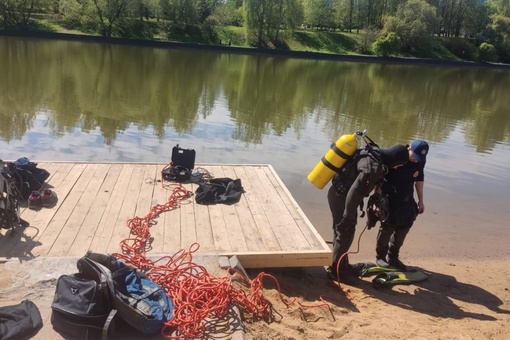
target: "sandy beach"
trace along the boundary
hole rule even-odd
[[[428,274],[428,279],[424,282],[408,285],[401,285],[376,289],[372,287],[370,277],[360,279],[352,285],[343,284],[339,286],[326,279],[324,268],[290,269],[269,270],[266,272],[276,276],[281,286],[281,291],[286,299],[297,298],[296,302],[287,307],[278,294],[278,290],[271,280],[267,281],[266,295],[273,302],[275,321],[270,323],[261,321],[253,322],[245,321],[246,339],[370,339],[378,338],[401,339],[510,339],[510,285],[508,281],[510,271],[505,260],[484,260],[477,262],[470,260],[420,259],[413,261],[412,266],[421,270]],[[322,299],[326,300],[329,306],[313,307],[320,305]]]
[[[254,278],[262,272],[274,276],[280,287],[272,279],[263,279],[264,295],[273,306],[273,321],[255,320],[249,314],[242,313],[245,340],[284,339],[367,339],[378,338],[403,339],[510,339],[510,291],[508,261],[504,259],[486,259],[475,261],[468,259],[426,258],[407,259],[408,264],[429,274],[425,282],[376,289],[372,286],[370,277],[357,280],[351,284],[337,284],[327,279],[325,269],[321,267],[298,268],[260,269],[247,270],[249,277]],[[49,322],[50,306],[54,291],[54,282],[42,276],[30,277],[24,265],[5,265],[0,283],[3,288],[0,297],[0,305],[15,304],[27,298],[35,302],[41,311],[46,329],[51,326]],[[55,263],[55,268],[63,272],[73,270]],[[42,330],[35,338],[41,339],[49,335]]]

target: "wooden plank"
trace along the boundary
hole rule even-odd
[[[59,208],[58,214],[55,214],[48,226],[41,236],[40,241],[42,243],[37,253],[46,256],[50,253],[53,247],[53,252],[58,254],[65,253],[61,248],[60,245],[55,243],[59,235],[64,229],[64,227],[74,229],[78,227],[74,224],[67,227],[70,223],[69,218],[72,214],[81,197],[85,191],[98,166],[97,164],[76,164],[79,165],[84,165],[79,174],[73,170],[64,181],[70,183],[72,188]]]
[[[94,238],[100,235],[99,230],[101,220],[104,216],[105,210],[119,176],[122,169],[122,164],[113,164],[111,165],[102,165],[101,169],[105,169],[107,171],[103,181],[100,184],[98,192],[94,198],[89,212],[83,221],[83,225],[85,228],[78,234],[68,252],[66,256],[83,256],[87,251],[92,250],[91,245]]]
[[[150,229],[153,240],[148,255],[165,254],[173,255],[180,249],[188,250],[193,242],[199,242],[199,254],[236,255],[246,268],[328,265],[331,260],[331,252],[276,173],[270,165],[222,165],[203,165],[202,170],[217,178],[221,177],[240,178],[246,192],[237,204],[198,205],[192,196],[188,204],[183,203],[177,208],[160,215]],[[22,216],[32,224],[13,239],[4,236],[0,238],[0,258],[16,256],[22,259],[29,259],[40,254],[56,256],[81,256],[88,250],[109,253],[121,252],[119,242],[130,237],[130,230],[125,223],[134,216],[145,217],[151,210],[153,205],[166,203],[173,191],[162,187],[159,170],[165,165],[157,163],[126,164],[122,163],[88,163],[49,162],[38,164],[52,174],[47,181],[48,187],[54,188],[60,198],[53,208],[45,208],[38,211],[27,209],[23,210]],[[184,184],[192,192],[196,191],[197,184]]]
[[[166,191],[167,201],[169,204],[170,210],[164,214],[166,214],[164,228],[164,235],[163,254],[173,254],[182,248],[181,239],[182,238],[181,233],[182,233],[181,226],[181,217],[179,209],[178,201],[176,197],[178,197],[179,184],[175,183],[167,183],[165,191]]]
[[[318,232],[306,216],[276,173],[270,165],[264,169],[268,178],[279,195],[282,204],[286,206],[289,211],[292,215],[295,222],[300,231],[308,242],[311,248],[316,249],[324,249],[328,250],[330,249]]]
[[[274,230],[265,212],[265,206],[257,194],[258,183],[253,182],[250,174],[247,173],[247,167],[241,166],[236,166],[235,171],[241,180],[245,191],[244,195],[244,199],[252,216],[250,220],[253,220],[254,225],[251,227],[257,230],[251,234],[258,240],[257,233],[263,241],[259,245],[263,248],[270,251],[282,251],[282,246],[279,242]]]
[[[269,178],[268,173],[263,170],[267,167],[259,167],[260,171],[257,172],[258,179],[260,180],[260,184],[264,189],[268,195],[269,199],[268,213],[272,213],[273,217],[277,219],[282,228],[285,228],[295,248],[293,249],[308,249],[310,245],[306,238],[298,227],[297,224],[289,210],[283,203],[279,192],[274,187]],[[288,239],[280,239],[280,242],[284,242]]]
[[[99,192],[100,187],[106,176],[110,165],[90,164],[83,172],[90,172],[90,179],[86,176],[81,176],[77,184],[87,178],[86,188],[84,188],[83,193],[74,207],[71,214],[67,220],[63,229],[55,241],[58,246],[53,247],[47,254],[51,256],[61,256],[68,255],[74,244],[82,239],[86,239],[87,235],[94,234],[98,224],[89,225],[84,223],[92,207]],[[85,255],[87,248],[85,250],[76,255]]]
[[[116,203],[121,206],[116,221],[111,227],[114,229],[106,252],[109,253],[121,252],[120,242],[127,239],[134,239],[134,235],[131,235],[130,228],[127,222],[134,217],[139,196],[142,189],[142,184],[144,181],[144,165],[139,164],[135,164],[133,171],[129,179],[128,183],[126,183],[127,189],[124,196]]]
[[[101,219],[98,229],[90,247],[91,251],[104,253],[108,252],[108,247],[114,231],[114,227],[117,222],[117,219],[122,205],[122,201],[126,194],[135,165],[133,164],[125,164],[123,166],[118,179],[111,195],[110,199],[105,207],[105,211]]]
[[[240,220],[236,207],[237,207],[238,203],[230,205],[218,204],[222,211],[224,220],[228,230],[228,235],[231,246],[231,250],[236,251],[248,251],[248,246],[245,237],[242,225],[245,221]],[[219,171],[218,176],[223,177],[234,179],[236,178],[236,175],[232,168],[227,166],[222,166]],[[244,194],[243,194],[240,201],[245,201]]]
[[[188,250],[195,243],[197,243],[197,234],[195,217],[194,206],[192,199],[194,197],[190,197],[179,201],[179,207],[175,213],[179,213],[180,217],[181,241],[181,248]],[[190,183],[183,186],[188,192],[193,193],[193,187]]]
[[[270,267],[274,268],[279,267],[302,267],[321,266],[325,266],[331,263],[332,257],[331,252],[309,251],[302,250],[294,252],[275,252],[258,253],[254,252],[248,253],[237,253],[235,254],[245,269],[252,268],[261,268]]]
[[[263,181],[265,174],[259,177],[259,173],[263,171],[260,166],[256,167],[245,167],[246,173],[249,179],[253,183],[252,188],[254,194],[261,203],[264,209],[264,212],[267,217],[267,221],[269,222],[269,226],[260,225],[260,228],[265,228],[270,227],[273,231],[275,236],[283,251],[294,251],[298,249],[298,245],[296,245],[292,236],[291,233],[286,227],[286,223],[282,215],[280,210],[277,209],[276,204],[277,197],[275,197],[273,192],[268,188],[267,179]]]
[[[152,202],[155,189],[157,184],[156,179],[157,181],[158,166],[152,164],[145,165],[144,174],[142,180],[141,188],[137,203],[135,212],[135,216],[145,219],[150,220],[149,229],[149,233],[152,233],[152,229],[151,225],[154,223],[152,217],[153,213],[152,209]],[[146,251],[150,251],[151,244],[153,239],[152,235],[147,241],[147,246]]]
[[[154,223],[150,230],[151,235],[153,239],[151,246],[151,252],[154,254],[163,254],[163,247],[165,242],[167,238],[171,238],[171,235],[165,236],[165,225],[168,214],[168,212],[162,212],[154,219]],[[153,205],[150,207],[159,206],[162,208],[167,204],[168,200],[168,194],[167,190],[163,188],[161,181],[157,181],[154,189],[154,193],[151,201]]]
[[[247,246],[246,251],[258,251],[265,250],[264,241],[250,210],[248,198],[252,193],[246,191],[239,202],[235,206],[236,213],[241,223],[242,232]],[[239,166],[231,166],[227,167],[224,167],[224,171],[225,175],[234,179],[240,179],[243,186],[243,189],[247,179],[242,177],[245,175],[245,171],[239,171]]]

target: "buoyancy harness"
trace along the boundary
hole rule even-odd
[[[362,140],[365,144],[363,147],[357,148],[353,154],[347,159],[342,168],[338,170],[332,179],[333,186],[337,189],[337,193],[340,194],[344,193],[349,190],[352,183],[358,174],[357,164],[360,159],[368,157],[380,164],[384,167],[384,171],[388,172],[383,162],[383,157],[380,151],[380,147],[366,134],[366,130],[362,131],[358,131],[354,134],[357,138]],[[359,204],[360,217],[365,217],[364,201],[363,199]],[[369,202],[370,206],[373,202]],[[367,210],[368,211],[373,212],[373,210]]]
[[[8,229],[12,229],[21,222],[20,215],[19,200],[20,198],[15,185],[15,179],[4,162],[0,160],[0,228]]]
[[[376,191],[369,197],[366,210],[367,218],[367,229],[369,230],[375,226],[378,221],[383,222],[387,221],[389,217],[389,199],[388,195],[383,193],[379,191]]]

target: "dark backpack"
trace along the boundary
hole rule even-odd
[[[32,302],[28,300],[24,300],[20,304],[0,307],[0,339],[5,340],[20,340],[33,338],[42,327],[43,325],[42,319],[39,311],[36,305]]]
[[[199,183],[199,186],[195,192],[195,197],[196,203],[205,205],[218,203],[231,204],[235,203],[239,201],[244,190],[241,184],[241,179],[221,178],[215,178],[204,182]]]
[[[155,283],[144,273],[135,268],[120,261],[111,255],[89,252],[77,262],[79,274],[61,276],[57,284],[57,288],[52,306],[52,323],[55,329],[74,338],[82,338],[86,333],[85,339],[107,338],[111,322],[116,314],[120,316],[123,321],[143,334],[155,334],[160,332],[165,322],[172,320],[174,307],[172,302],[162,287]]]
[[[20,195],[22,200],[27,200],[30,195],[32,191],[37,191],[41,189],[46,179],[50,176],[49,172],[43,169],[37,167],[37,163],[29,161],[26,157],[22,157],[12,163],[7,163],[9,170],[13,175],[16,185],[18,191]]]
[[[61,334],[74,339],[106,339],[109,331],[110,325],[116,312],[111,301],[107,284],[106,279],[98,273],[76,273],[69,275],[61,275],[57,281],[55,294],[53,302],[51,306],[52,311],[51,320],[54,329]]]

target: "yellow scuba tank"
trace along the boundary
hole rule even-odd
[[[311,172],[307,176],[308,180],[315,186],[320,189],[323,189],[326,185],[333,177],[344,165],[349,158],[355,153],[358,147],[358,142],[355,134],[347,134],[340,137],[326,154],[322,158]]]

